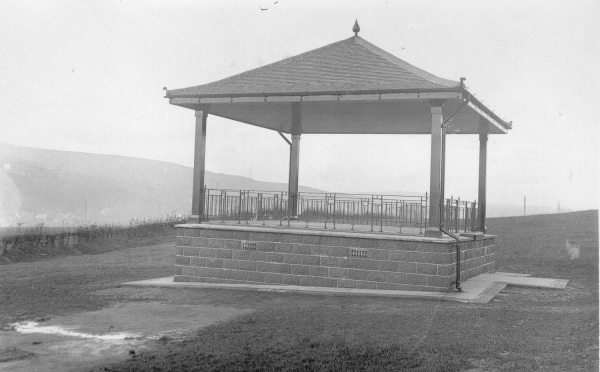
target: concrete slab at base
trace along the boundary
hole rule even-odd
[[[502,273],[488,273],[476,276],[463,283],[461,292],[436,292],[414,291],[381,290],[346,288],[335,288],[283,285],[236,284],[218,283],[184,282],[175,282],[173,276],[125,283],[121,284],[127,286],[192,288],[190,289],[228,289],[276,292],[294,292],[312,294],[335,295],[351,295],[400,298],[415,298],[462,302],[463,303],[477,303],[486,304],[508,285],[526,286],[538,288],[559,289],[564,289],[569,281],[565,279],[551,279],[527,277],[522,274]]]

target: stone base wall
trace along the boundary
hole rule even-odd
[[[441,239],[332,231],[303,230],[202,224],[178,225],[178,232],[175,265],[175,281],[247,284],[265,284],[417,291],[449,291],[455,278],[456,254],[452,239]],[[466,240],[462,243],[461,280],[486,272],[494,271],[495,253],[494,236],[486,235],[480,240]]]

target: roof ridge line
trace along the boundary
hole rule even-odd
[[[373,53],[398,66],[420,77],[433,83],[444,85],[451,87],[456,87],[461,86],[459,82],[438,77],[407,62],[378,47],[359,36],[352,37],[357,44],[367,49]]]
[[[246,76],[250,76],[258,72],[263,69],[289,63],[314,53],[319,52],[325,49],[334,47],[334,46],[345,43],[351,41],[354,37],[349,38],[341,40],[306,52],[293,56],[262,66],[240,73],[230,76],[226,78],[209,83],[195,86],[205,86],[220,85],[238,78],[242,75]]]

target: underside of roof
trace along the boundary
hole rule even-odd
[[[359,37],[355,36],[332,44],[212,83],[180,89],[168,90],[166,96],[172,104],[196,110],[207,110],[210,114],[290,134],[292,117],[291,102],[301,102],[301,133],[357,133],[408,134],[431,133],[430,99],[445,101],[444,112],[451,112],[471,96],[460,82],[440,78],[407,63]],[[461,133],[478,133],[480,123],[488,124],[489,133],[506,133],[511,126],[474,98],[455,117],[455,128]]]

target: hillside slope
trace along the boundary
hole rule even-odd
[[[172,163],[120,156],[49,150],[4,144],[0,144],[0,226],[20,222],[33,223],[35,215],[37,222],[46,221],[46,224],[76,223],[102,221],[123,222],[135,217],[145,218],[163,216],[169,213],[189,213],[191,200],[192,168]],[[249,189],[282,191],[287,189],[288,184],[256,181],[246,177],[228,175],[206,171],[206,186],[212,188]],[[318,192],[322,191],[301,186],[299,190]]]

